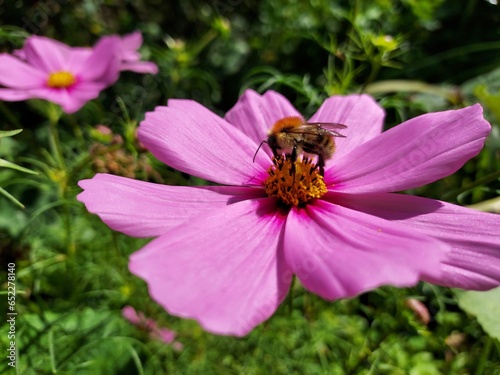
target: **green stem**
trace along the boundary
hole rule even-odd
[[[363,83],[362,90],[360,91],[364,92],[366,89],[366,87],[374,81],[378,75],[380,71],[381,67],[381,63],[378,61],[373,61],[372,64],[372,68],[368,77],[364,84]]]
[[[57,166],[56,176],[56,181],[59,186],[58,192],[59,194],[59,198],[62,202],[62,207],[64,219],[65,234],[66,234],[65,242],[68,255],[73,255],[75,251],[75,247],[72,234],[72,222],[70,206],[66,196],[67,192],[69,174],[62,150],[57,126],[60,116],[59,114],[54,116],[50,116],[49,121],[49,142],[53,158],[56,162]]]
[[[443,194],[442,199],[445,200],[453,196],[457,196],[469,190],[474,188],[491,182],[497,180],[500,176],[500,171],[494,171],[458,189],[450,191],[450,192]]]
[[[54,348],[53,330],[51,329],[49,330],[48,339],[48,343],[50,359],[50,365],[52,374],[57,374],[57,370],[55,357]]]
[[[52,154],[57,164],[57,166],[62,172],[66,172],[66,167],[61,148],[59,136],[57,128],[57,122],[51,121],[49,123],[49,142]]]
[[[325,86],[326,88],[326,93],[330,96],[334,94],[332,88],[334,87],[335,83],[335,57],[333,54],[329,54],[328,58],[327,67],[325,72],[326,80],[327,81]]]
[[[491,351],[493,344],[493,339],[490,337],[488,337],[486,343],[486,344],[483,350],[477,366],[476,368],[475,375],[481,375],[484,373],[484,369],[486,365],[487,360]]]
[[[412,92],[430,94],[442,97],[451,102],[456,102],[457,94],[455,88],[452,87],[448,88],[444,88],[437,85],[429,84],[423,81],[411,80],[382,80],[370,84],[366,84],[365,87],[364,92],[372,95],[385,94],[392,92]]]
[[[209,43],[217,37],[217,33],[213,30],[210,30],[202,36],[198,41],[198,43],[193,46],[192,45],[191,52],[192,56],[196,56],[200,54],[208,45]]]

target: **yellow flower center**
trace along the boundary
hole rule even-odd
[[[75,83],[76,79],[76,77],[71,73],[67,71],[56,71],[58,72],[51,73],[47,81],[47,85],[50,87],[57,88],[66,88],[71,86]]]
[[[294,163],[287,157],[280,156],[273,159],[273,164],[268,170],[269,177],[265,181],[265,190],[268,196],[277,198],[283,204],[287,206],[302,206],[312,199],[319,198],[325,194],[328,190],[321,175],[315,163],[308,159],[297,159]]]

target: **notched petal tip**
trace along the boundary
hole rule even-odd
[[[402,194],[367,194],[337,195],[335,201],[355,210],[407,226],[411,230],[429,236],[447,244],[451,249],[441,263],[441,273],[436,275],[424,275],[423,280],[445,286],[473,290],[487,290],[500,285],[500,243],[499,239],[500,215],[481,212],[448,203],[426,198]]]
[[[384,285],[403,287],[412,286],[425,277],[441,277],[442,272],[441,264],[445,261],[451,247],[429,236],[423,235],[401,225],[337,205],[319,200],[315,204],[307,206],[305,210],[292,209],[287,219],[285,234],[286,256],[287,262],[306,288],[328,300],[352,297]]]
[[[454,173],[470,159],[478,154],[484,146],[484,142],[490,131],[490,124],[482,117],[482,108],[479,104],[467,108],[425,114],[411,119],[385,132],[361,145],[348,154],[336,161],[335,168],[327,177],[339,188],[346,192],[353,193],[388,192],[400,191],[415,188],[430,183]]]

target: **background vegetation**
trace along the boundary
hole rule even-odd
[[[353,299],[328,303],[295,285],[293,304],[284,304],[275,316],[244,338],[220,337],[203,332],[195,322],[169,316],[149,298],[144,282],[128,273],[127,257],[146,242],[113,232],[75,200],[78,181],[103,171],[161,183],[191,185],[205,182],[170,169],[147,154],[136,141],[135,131],[144,114],[171,97],[193,98],[221,114],[230,108],[244,88],[279,90],[306,116],[311,115],[326,96],[368,91],[387,109],[387,128],[425,112],[455,108],[480,102],[494,128],[483,151],[456,174],[410,193],[494,211],[500,189],[500,7],[495,0],[382,0],[366,1],[344,0],[214,0],[210,2],[145,0],[53,0],[0,2],[0,51],[9,52],[22,46],[25,38],[32,33],[52,37],[72,46],[93,44],[100,36],[142,30],[145,42],[141,50],[144,58],[156,62],[161,70],[157,77],[124,72],[118,82],[74,115],[63,115],[57,126],[63,146],[63,161],[51,156],[48,139],[53,107],[42,101],[0,103],[0,130],[24,129],[22,133],[0,139],[0,157],[37,173],[7,168],[0,169],[0,188],[12,196],[0,195],[0,284],[6,289],[7,263],[16,263],[18,369],[9,368],[4,354],[0,360],[0,372],[23,374],[403,374],[419,375],[456,374],[500,374],[500,344],[484,323],[482,327],[455,291],[422,283],[411,289],[382,288]],[[121,317],[121,308],[129,304],[177,332],[182,351],[151,338]],[[421,300],[432,317],[427,325],[407,304],[408,298]],[[2,318],[0,333],[2,348],[8,346],[6,319]],[[7,308],[6,293],[0,295],[0,306]],[[105,125],[113,131],[109,135],[97,125]]]

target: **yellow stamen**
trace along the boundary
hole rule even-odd
[[[281,156],[273,159],[273,164],[268,170],[269,177],[265,180],[265,190],[268,196],[277,198],[283,204],[287,206],[301,206],[315,198],[319,198],[325,194],[328,190],[319,171],[314,163],[307,159],[300,159],[293,163],[289,158]]]
[[[56,71],[58,72],[51,73],[47,81],[47,85],[50,87],[57,88],[66,88],[71,86],[75,83],[76,79],[76,77],[71,73],[67,71]]]

